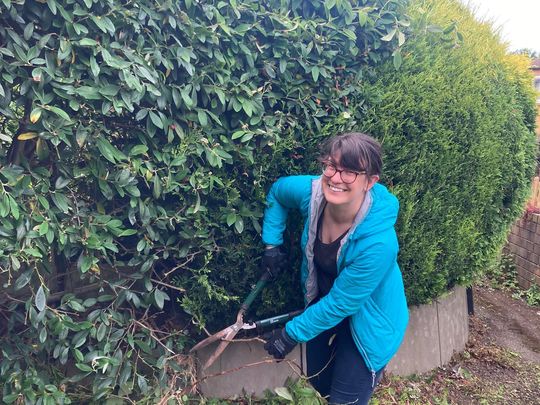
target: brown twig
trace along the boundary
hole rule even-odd
[[[176,290],[180,292],[185,293],[186,290],[182,288],[174,286],[170,284],[158,280],[154,278],[152,278],[151,281],[169,288]]]
[[[135,319],[134,323],[145,329],[149,331],[152,338],[156,341],[167,351],[173,354],[175,354],[175,352],[162,343],[160,339],[154,334],[155,330],[151,328],[136,320]]]

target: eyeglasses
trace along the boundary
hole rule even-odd
[[[346,184],[354,183],[358,175],[367,173],[365,170],[361,171],[354,171],[346,169],[340,169],[342,170],[337,169],[335,165],[331,163],[327,162],[323,162],[323,175],[331,179],[337,171],[340,175],[341,181]]]

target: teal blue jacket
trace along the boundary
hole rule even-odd
[[[307,306],[318,296],[317,275],[313,261],[313,250],[317,221],[325,205],[320,176],[286,176],[275,182],[268,194],[263,224],[263,242],[267,245],[282,245],[288,210],[295,209],[300,211],[305,221],[301,242],[303,257],[301,269],[301,280],[307,308],[303,313],[286,324],[286,331],[296,342],[306,342],[336,325],[349,316],[352,335],[358,349],[372,373],[383,368],[397,351],[405,333],[408,320],[408,312],[401,272],[397,263],[398,243],[394,227],[397,217],[399,206],[397,199],[383,185],[376,183],[368,193],[349,231],[342,240],[337,259],[338,275],[329,293],[313,305]]]

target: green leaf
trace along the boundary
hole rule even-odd
[[[82,362],[84,359],[84,357],[81,351],[77,349],[72,349],[72,351],[77,362]]]
[[[15,290],[19,290],[26,286],[29,282],[31,279],[32,275],[32,271],[30,270],[21,274],[17,279],[14,286]]]
[[[42,285],[41,285],[38,290],[36,294],[34,302],[37,309],[40,312],[44,310],[46,306],[46,298],[44,290]]]
[[[64,213],[68,213],[69,209],[69,201],[65,195],[61,193],[55,192],[56,193],[50,195],[53,201],[57,208],[58,208]]]
[[[33,109],[30,115],[30,122],[34,124],[35,123],[39,120],[41,116],[42,110],[40,107],[36,107],[38,108]]]
[[[169,296],[164,292],[158,289],[157,288],[154,292],[154,301],[156,305],[159,309],[163,309],[165,300],[169,300]]]
[[[101,52],[103,59],[104,63],[111,67],[119,70],[129,68],[131,65],[131,63],[121,59],[121,58],[111,55],[106,49],[102,48]]]
[[[180,90],[181,97],[187,107],[190,108],[194,105],[193,101],[190,94],[191,90],[191,86],[187,86],[186,88]]]
[[[314,82],[318,82],[316,81],[318,80],[320,71],[318,66],[313,66],[311,71],[312,77]]]
[[[98,76],[100,72],[100,68],[94,56],[91,56],[90,59],[90,67],[93,75],[96,77]]]
[[[395,35],[398,29],[394,28],[386,35],[382,37],[381,38],[382,41],[391,41]]]
[[[401,53],[399,49],[398,49],[394,51],[393,58],[393,64],[396,70],[397,70],[401,67],[402,63],[402,57]]]
[[[61,176],[59,176],[56,181],[55,184],[55,189],[61,189],[65,187],[69,184],[71,180],[63,177]]]
[[[68,306],[74,310],[78,312],[85,312],[86,310],[86,308],[78,302],[73,300],[72,300],[68,302]]]
[[[140,375],[137,375],[137,383],[141,391],[141,392],[145,393],[148,392],[148,387],[147,382],[144,376]]]
[[[103,157],[104,157],[112,163],[114,164],[118,161],[126,160],[128,158],[120,151],[106,139],[103,136],[97,139],[96,143]]]
[[[246,132],[241,130],[239,131],[237,131],[233,133],[231,139],[237,139],[243,136]]]
[[[236,230],[238,233],[242,233],[244,229],[244,222],[242,218],[238,218],[234,225]]]
[[[49,8],[53,15],[56,15],[57,11],[57,4],[55,0],[47,0],[47,4]]]
[[[4,395],[2,399],[5,404],[10,404],[16,401],[19,397],[20,395],[22,399],[22,394],[14,393],[10,394]]]
[[[9,204],[11,213],[14,219],[18,220],[20,216],[19,206],[13,197],[10,196],[12,195],[8,195]]]
[[[340,30],[342,31],[341,32],[351,40],[356,41],[357,37],[355,32],[349,29],[345,28],[344,28]]]
[[[145,78],[153,84],[155,84],[157,83],[156,79],[150,72],[146,67],[140,65],[135,68],[139,71],[140,75],[141,76]]]
[[[43,343],[46,341],[47,337],[47,331],[45,327],[43,327],[40,332],[39,335],[39,340],[42,344]]]
[[[400,31],[398,31],[398,46],[401,47],[404,43],[406,38],[404,33]]]
[[[28,41],[31,37],[33,33],[34,29],[34,25],[33,22],[31,22],[27,24],[24,30],[23,36],[26,41]]]
[[[98,342],[101,342],[104,338],[106,334],[107,330],[107,326],[103,323],[101,323],[97,330],[96,334],[96,338]]]
[[[368,14],[363,10],[359,10],[358,14],[359,24],[362,27],[366,25],[368,17]]]
[[[158,115],[154,112],[153,111],[149,111],[149,116],[151,120],[152,123],[158,128],[163,129],[163,125],[162,121]]]
[[[226,218],[226,222],[228,226],[229,226],[233,225],[236,221],[237,219],[237,215],[234,213],[229,213]]]
[[[53,106],[46,106],[44,108],[54,113],[65,120],[69,122],[71,122],[71,120],[67,113],[61,109],[57,107]]]
[[[80,270],[82,273],[86,273],[92,266],[94,257],[83,254],[81,254],[80,263]]]
[[[89,86],[81,86],[75,89],[76,94],[86,99],[91,100],[101,100],[102,96],[100,94],[98,90],[98,88]]]
[[[38,200],[43,208],[46,210],[49,210],[50,208],[50,206],[48,200],[44,197],[40,195],[38,196]]]
[[[49,230],[49,225],[47,221],[41,223],[38,229],[38,232],[40,236],[43,236],[47,234]]]
[[[279,66],[279,70],[281,74],[285,73],[287,66],[287,60],[285,59],[280,59]]]
[[[80,370],[84,372],[91,372],[94,370],[91,367],[83,363],[76,363],[75,366]]]
[[[89,46],[94,47],[98,45],[99,45],[99,43],[93,39],[89,38],[84,38],[79,41],[79,45],[84,46]]]
[[[143,154],[146,154],[148,151],[148,147],[145,145],[140,144],[135,146],[130,150],[129,155],[130,156],[135,156]]]
[[[154,198],[157,199],[161,196],[161,190],[162,192],[161,183],[161,179],[158,177],[160,176],[154,176],[153,181],[153,190],[152,190]]]
[[[293,402],[293,398],[289,390],[285,387],[278,387],[274,388],[275,393],[280,397],[285,399],[288,401]]]
[[[203,110],[198,110],[197,113],[199,123],[204,127],[208,125],[208,118],[206,112]]]

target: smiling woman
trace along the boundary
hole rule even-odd
[[[408,313],[401,273],[397,263],[398,244],[394,226],[398,211],[398,200],[383,186],[377,183],[382,168],[381,145],[367,134],[347,133],[332,138],[323,145],[321,157],[323,171],[321,176],[292,176],[279,179],[272,187],[267,197],[268,203],[263,225],[263,241],[268,247],[264,256],[273,255],[282,243],[288,209],[295,208],[301,211],[305,220],[302,242],[303,261],[301,271],[306,310],[282,328],[267,335],[265,349],[276,358],[283,358],[300,342],[307,342],[307,368],[310,381],[322,395],[329,395],[331,404],[367,404],[372,393],[387,363],[396,352],[402,340],[408,320]]]

